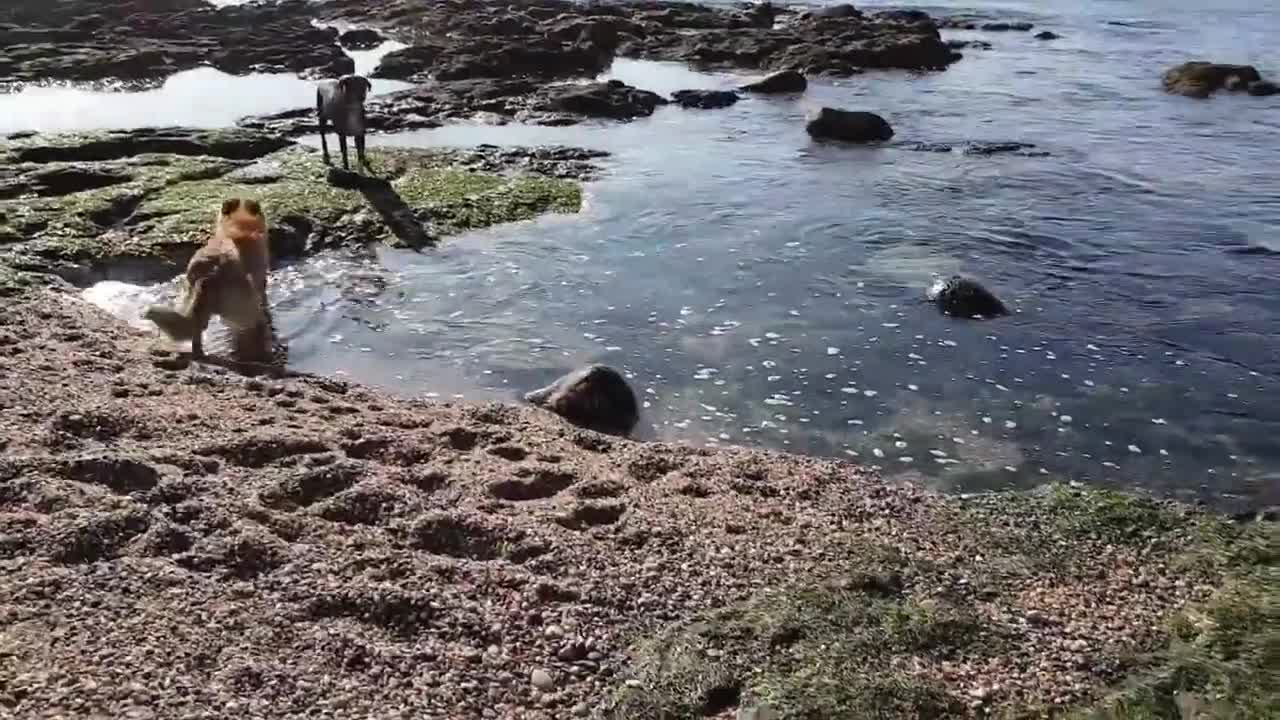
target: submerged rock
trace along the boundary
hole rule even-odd
[[[806,124],[806,130],[811,137],[818,139],[830,139],[861,143],[886,141],[893,137],[894,131],[887,121],[880,116],[870,112],[842,110],[824,107]]]
[[[1044,41],[1058,39],[1062,37],[1058,34],[1048,30],[1039,32],[1035,35],[1035,39]]]
[[[1032,23],[1026,22],[988,22],[980,25],[979,29],[992,32],[1006,32],[1010,31],[1019,32],[1029,31],[1034,27]]]
[[[1272,82],[1264,80],[1259,80],[1248,83],[1247,90],[1248,94],[1254,96],[1271,96],[1280,93],[1280,87]]]
[[[741,86],[741,90],[751,92],[767,94],[776,93],[792,93],[803,92],[807,87],[807,81],[802,73],[792,70],[787,70],[772,74],[758,81]]]
[[[992,318],[1009,314],[1007,307],[993,294],[976,280],[956,275],[946,279],[939,279],[928,289],[927,296],[944,314],[959,318]]]
[[[1216,91],[1224,89],[1232,91],[1247,90],[1250,84],[1262,81],[1261,75],[1256,68],[1248,65],[1221,64],[1202,61],[1190,61],[1177,66],[1165,72],[1162,78],[1162,83],[1166,92],[1197,98],[1206,98]]]
[[[741,98],[737,92],[730,90],[690,90],[675,91],[672,96],[673,102],[685,108],[710,109],[724,108],[735,104]]]
[[[374,30],[366,28],[355,28],[342,33],[339,37],[339,41],[342,47],[352,50],[365,50],[372,49],[384,42],[383,36]]]
[[[639,419],[639,408],[635,395],[623,376],[616,370],[605,365],[594,364],[572,372],[548,386],[525,394],[525,400],[535,405],[551,410],[576,425],[601,432],[625,436],[633,430]]]

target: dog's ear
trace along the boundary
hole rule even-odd
[[[239,198],[230,198],[223,201],[221,211],[222,216],[229,216],[239,208],[241,202]]]
[[[261,207],[258,201],[250,199],[244,202],[244,210],[253,216],[258,217],[262,215]]]

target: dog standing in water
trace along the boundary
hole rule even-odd
[[[365,100],[372,86],[370,81],[363,76],[351,74],[335,80],[326,80],[318,84],[316,96],[319,129],[325,162],[331,163],[326,134],[329,123],[338,137],[344,170],[349,170],[347,136],[354,137],[358,165],[369,168],[365,155]]]
[[[272,350],[271,319],[267,304],[266,290],[269,255],[266,221],[258,201],[238,198],[225,199],[216,218],[213,236],[190,260],[184,277],[185,295],[178,309],[158,304],[148,307],[143,316],[175,340],[191,340],[192,358],[204,358],[203,335],[213,315],[218,315],[234,332],[234,354],[237,360],[260,362],[270,357]]]

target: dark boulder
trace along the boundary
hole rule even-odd
[[[1051,31],[1040,31],[1035,35],[1035,39],[1045,41],[1059,39],[1061,38],[1061,36]]]
[[[727,107],[736,103],[740,98],[737,92],[730,90],[680,90],[672,94],[672,101],[684,108],[701,109],[715,109]]]
[[[551,90],[549,97],[536,108],[545,111],[561,112],[590,117],[623,120],[650,116],[658,106],[668,104],[667,100],[658,94],[630,86],[618,80],[611,80],[606,82],[583,85],[569,85],[557,86]]]
[[[1214,92],[1221,89],[1236,90],[1245,90],[1250,83],[1259,82],[1262,78],[1256,68],[1246,65],[1219,64],[1202,61],[1190,61],[1177,66],[1165,72],[1161,81],[1166,92],[1197,98],[1207,98]]]
[[[940,278],[929,290],[927,295],[944,314],[957,318],[992,318],[1009,314],[1007,307],[992,293],[975,280],[956,275],[944,280]]]
[[[858,18],[862,17],[862,13],[851,4],[846,4],[837,5],[824,7],[814,12],[812,16],[820,18]]]
[[[595,364],[577,370],[562,377],[550,385],[526,394],[525,401],[552,411],[576,425],[601,432],[624,436],[629,435],[639,420],[639,406],[634,393],[620,372],[605,365]]]
[[[342,33],[339,37],[339,41],[342,47],[351,50],[366,50],[375,48],[383,42],[384,38],[375,30],[364,28],[357,28]]]
[[[759,93],[794,93],[803,92],[807,87],[807,81],[802,73],[792,70],[784,70],[770,75],[756,82],[745,85],[740,88],[744,91]]]
[[[860,143],[886,141],[893,137],[894,131],[887,121],[880,116],[869,112],[842,110],[824,107],[806,124],[806,130],[810,136],[816,139],[829,139]]]

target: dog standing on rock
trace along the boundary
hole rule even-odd
[[[192,358],[204,358],[203,335],[213,315],[218,315],[234,332],[234,354],[237,360],[264,361],[272,354],[271,320],[266,297],[269,257],[267,224],[259,203],[254,200],[231,198],[224,201],[216,218],[213,236],[206,245],[198,250],[188,264],[184,279],[185,293],[179,309],[158,304],[148,307],[143,316],[175,340],[191,340]]]
[[[354,137],[358,165],[369,168],[365,155],[365,100],[372,87],[371,82],[365,77],[352,74],[333,80],[323,81],[317,85],[316,99],[319,130],[325,163],[331,163],[326,136],[326,132],[330,123],[338,138],[344,170],[349,170],[347,136]]]

